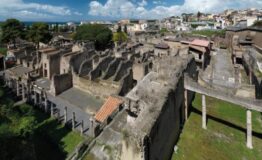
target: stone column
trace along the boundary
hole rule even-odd
[[[90,129],[89,129],[92,137],[96,137],[95,132],[95,126],[93,117],[91,117],[90,120]]]
[[[25,98],[25,87],[23,83],[22,85],[22,99],[24,102]]]
[[[251,86],[252,84],[252,71],[250,69],[249,74],[249,79]]]
[[[202,95],[202,127],[203,129],[207,129],[206,124],[206,99],[205,95]]]
[[[37,101],[38,93],[34,91],[34,105],[37,105],[38,102]]]
[[[236,64],[236,57],[234,55],[233,59],[233,63]]]
[[[72,117],[72,128],[74,131],[75,127],[75,112],[73,112]]]
[[[10,80],[8,80],[8,87],[11,88],[12,86],[12,81]]]
[[[51,117],[55,116],[54,115],[54,106],[52,102],[51,103],[51,110],[50,108],[51,112]]]
[[[84,129],[84,121],[82,119],[81,126],[81,135],[83,135]]]
[[[27,84],[27,97],[29,102],[31,102],[31,98],[32,100],[31,95],[32,97],[31,93],[31,89],[30,84]]]
[[[45,107],[45,111],[47,114],[48,110],[48,104],[47,95],[45,98],[45,103],[44,101]]]
[[[42,109],[43,104],[42,97],[43,99],[42,90],[41,93],[39,95],[39,100],[40,108]]]
[[[187,121],[188,117],[188,92],[186,88],[184,91],[184,96],[185,100],[184,104],[185,102],[184,106],[185,104],[185,109],[184,107],[185,111],[185,121]]]
[[[247,142],[246,146],[247,144],[247,148],[252,149],[253,148],[252,143],[252,115],[250,114],[252,114],[250,110],[247,110],[246,114],[247,116]]]
[[[64,110],[64,124],[66,124],[67,120],[67,107],[65,107]]]
[[[16,80],[16,84],[17,96],[21,95],[20,94],[19,91],[20,93],[19,89],[20,87],[19,86],[19,82],[20,81]]]
[[[5,72],[6,68],[5,57],[3,58],[4,70]]]
[[[201,56],[203,56],[202,67],[203,71],[205,68],[205,53],[203,51],[203,55]]]

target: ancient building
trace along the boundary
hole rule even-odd
[[[124,96],[136,85],[137,81],[147,74],[152,68],[152,63],[153,57],[152,52],[144,51],[139,43],[130,43],[124,44],[113,50],[107,50],[100,52],[94,50],[94,43],[90,42],[67,42],[63,39],[52,40],[49,46],[43,46],[39,49],[26,50],[24,47],[16,47],[17,53],[11,48],[8,52],[8,56],[12,56],[17,61],[16,66],[5,70],[4,77],[6,84],[24,101],[39,107],[52,116],[62,121],[71,127],[80,131],[85,134],[93,134],[90,130],[90,119],[102,109],[102,105],[106,100],[112,96]],[[140,70],[133,70],[134,64],[140,64]],[[136,75],[136,79],[132,78]]]
[[[237,64],[243,65],[249,77],[250,84],[254,84],[256,89],[256,98],[260,98],[261,100],[262,94],[262,78],[261,74],[262,68],[261,66],[262,62],[262,30],[258,28],[229,28],[226,32],[226,39],[229,43],[228,42],[228,46],[231,52],[232,60],[235,65],[239,65]]]
[[[192,78],[196,78],[196,65],[191,55],[187,55],[183,57],[178,56],[174,57],[168,57],[156,60],[154,63],[153,71],[150,72],[126,95],[124,109],[118,113],[111,124],[107,127],[104,130],[96,140],[96,144],[90,152],[98,159],[123,159],[128,160],[143,159],[147,160],[158,159],[169,159],[173,152],[173,147],[177,140],[180,132],[180,128],[184,122],[185,117],[183,77],[183,73],[188,73]],[[188,102],[192,100],[193,96],[192,92],[188,92]],[[105,147],[110,148],[110,153]]]

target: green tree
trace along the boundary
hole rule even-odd
[[[30,29],[27,36],[28,36],[28,39],[36,44],[37,48],[39,48],[39,43],[42,42],[47,43],[51,40],[52,36],[49,31],[49,27],[46,23],[38,22],[39,23],[34,23]]]
[[[113,41],[118,43],[119,44],[123,43],[123,42],[127,41],[128,37],[126,33],[124,32],[118,32],[114,33],[113,37]]]
[[[255,21],[253,25],[251,26],[256,27],[262,28],[262,20],[260,21]]]
[[[81,25],[81,26],[77,28],[76,33],[74,37],[75,40],[87,40],[95,42],[95,48],[98,50],[103,50],[107,48],[107,47],[111,45],[112,39],[112,31],[107,27],[103,25],[99,24],[87,24],[85,25]]]
[[[58,28],[59,32],[67,32],[71,29],[67,26],[59,26]]]
[[[11,43],[11,41],[14,45],[15,47],[16,43],[16,38],[21,38],[23,31],[23,26],[21,22],[15,19],[9,19],[5,21],[2,25],[2,42],[7,43]]]
[[[25,116],[27,117],[22,117],[19,123],[19,125],[17,129],[18,129],[18,134],[23,137],[28,137],[34,134],[37,124],[37,122],[35,118],[36,117],[30,116]]]

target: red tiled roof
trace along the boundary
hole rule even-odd
[[[210,42],[205,40],[202,40],[196,39],[192,41],[191,44],[192,45],[205,47],[209,47]]]
[[[99,122],[103,123],[119,106],[119,105],[123,103],[124,102],[120,99],[115,97],[110,96],[103,105],[100,109],[96,114],[94,118]]]

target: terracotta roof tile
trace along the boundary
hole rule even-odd
[[[191,44],[192,45],[198,46],[207,47],[209,46],[210,42],[205,40],[196,39],[192,41]]]
[[[101,122],[101,123],[105,121],[119,106],[119,105],[123,103],[124,102],[120,99],[115,97],[110,96],[103,105],[100,109],[96,114],[94,118],[99,122]]]

